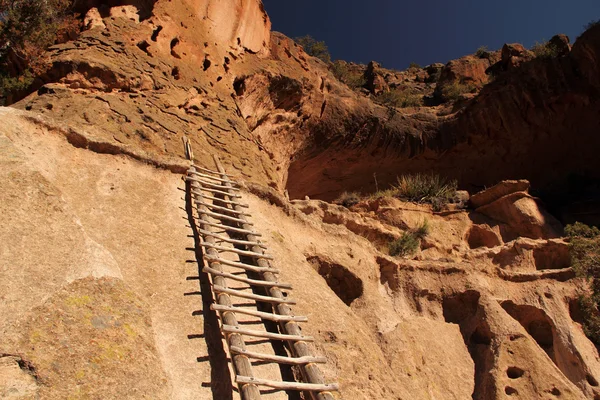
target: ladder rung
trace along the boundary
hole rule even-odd
[[[227,306],[215,304],[211,304],[211,310],[223,312],[231,312],[254,316],[263,319],[278,322],[308,322],[308,317],[304,316],[287,316],[264,312],[257,311],[240,307]]]
[[[240,215],[248,216],[251,217],[251,214],[246,213],[227,208],[225,207],[217,206],[213,204],[197,201],[196,204],[199,204],[207,207],[213,209],[225,211],[229,213]]]
[[[191,174],[202,177],[215,180],[216,181],[227,183],[231,183],[229,184],[240,186],[238,183],[231,180],[214,177],[200,172],[188,170],[188,174]]]
[[[221,202],[225,204],[229,204],[242,207],[245,208],[249,208],[249,205],[240,203],[235,201],[227,200],[222,199],[206,195],[207,194],[195,192],[194,193],[199,195],[204,199],[212,200]]]
[[[202,234],[202,235],[209,236],[222,241],[229,243],[251,246],[258,246],[264,249],[268,248],[262,243],[257,242],[253,242],[242,240],[233,239],[221,236],[209,231],[198,229],[198,232]]]
[[[209,191],[209,192],[221,194],[227,196],[231,198],[242,198],[242,196],[214,189],[203,187],[199,187],[200,190]],[[192,190],[192,193],[198,194],[198,191],[194,190]]]
[[[253,359],[263,360],[267,361],[271,361],[282,364],[295,365],[303,365],[311,363],[326,363],[327,359],[324,357],[314,357],[310,356],[302,357],[290,357],[273,355],[249,351],[235,346],[232,346],[229,348],[232,353],[243,355]]]
[[[247,234],[259,237],[263,235],[262,234],[248,230],[243,229],[220,224],[215,224],[202,219],[198,218],[198,221],[202,224],[213,227],[223,229],[228,231],[240,233]]]
[[[229,190],[239,192],[239,189],[234,187],[227,187],[222,185],[218,185],[214,183],[203,180],[203,179],[191,177],[192,176],[187,176],[187,180],[200,183],[202,185],[209,188]],[[233,182],[229,182],[227,183],[231,183]]]
[[[276,340],[293,341],[301,341],[310,342],[314,341],[314,337],[305,336],[289,335],[285,334],[273,333],[265,331],[252,330],[229,325],[222,325],[222,331],[228,333],[235,333],[242,334],[247,336],[267,338]]]
[[[261,267],[233,261],[224,259],[207,254],[205,254],[204,259],[209,262],[217,262],[221,264],[239,268],[255,272],[265,272],[278,273],[281,272],[277,269],[269,267],[270,268]]]
[[[215,171],[193,164],[194,167],[200,170],[210,173],[222,176],[226,176],[230,178],[234,176],[229,174],[223,173],[216,171]]]
[[[251,279],[247,278],[224,272],[218,271],[212,268],[208,267],[204,267],[203,271],[212,275],[224,277],[233,280],[249,284],[250,285],[266,287],[277,287],[291,290],[293,289],[291,284],[282,283]]]
[[[296,304],[296,301],[289,299],[282,299],[274,297],[268,296],[257,295],[253,293],[249,293],[234,289],[225,288],[217,285],[213,285],[213,290],[218,293],[222,293],[230,295],[241,298],[249,299],[258,301],[263,302],[281,304]]]
[[[236,378],[236,383],[241,384],[256,384],[254,385],[264,386],[276,389],[287,390],[310,391],[318,392],[339,391],[339,384],[317,384],[281,381],[276,381],[243,376],[238,375]]]
[[[208,243],[200,243],[200,246],[214,249],[219,251],[226,252],[230,252],[244,256],[255,258],[260,258],[264,259],[273,260],[273,257],[268,255],[258,253],[250,251],[240,250],[239,249],[226,247],[215,245]]]
[[[233,217],[228,216],[223,214],[215,213],[208,211],[204,211],[198,208],[197,212],[201,214],[210,216],[217,219],[222,219],[240,223],[249,225],[253,225],[253,223],[240,219]]]

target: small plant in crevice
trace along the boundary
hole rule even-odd
[[[487,47],[488,46],[481,46],[476,50],[475,55],[476,57],[481,58],[488,58],[490,57],[490,53]]]
[[[455,196],[458,185],[456,181],[449,181],[439,175],[433,174],[410,174],[398,177],[397,185],[393,188],[395,192],[394,196],[403,199],[420,203],[427,203],[436,204],[440,207],[450,202]]]
[[[394,257],[398,256],[402,257],[412,255],[419,249],[422,239],[428,235],[430,231],[430,227],[428,222],[426,219],[420,226],[414,229],[404,232],[400,238],[391,242],[388,246],[389,254]]]
[[[600,300],[600,230],[596,227],[591,227],[577,221],[574,225],[569,225],[565,228],[565,232],[569,239],[569,243],[571,259],[571,265],[577,276],[583,278],[589,283],[589,287],[583,288],[582,293],[579,299],[579,304],[581,311],[583,328],[586,335],[596,346],[600,346],[600,314],[599,310]]]
[[[361,201],[362,195],[361,197],[360,193],[354,192],[348,192],[344,191],[333,203],[338,204],[348,208],[356,204]]]
[[[367,82],[363,72],[355,71],[350,68],[346,62],[339,60],[337,60],[331,64],[331,70],[334,76],[341,82],[345,84],[352,89],[357,89],[361,88],[365,86]]]
[[[376,102],[383,105],[400,108],[413,107],[418,107],[423,106],[423,95],[416,94],[409,90],[405,89],[391,89],[390,91],[384,92],[373,99]]]
[[[558,57],[559,53],[559,49],[556,46],[549,42],[544,41],[542,42],[536,42],[534,46],[530,49],[534,54],[536,58],[548,59]]]
[[[458,81],[454,81],[441,87],[440,94],[441,100],[444,102],[453,102],[459,100],[465,94],[473,92],[475,88],[475,86],[471,84],[462,83]]]
[[[331,62],[331,57],[327,46],[324,41],[318,41],[309,35],[304,36],[295,38],[294,40],[297,44],[301,45],[306,53],[311,56],[318,58],[324,62],[327,63]]]

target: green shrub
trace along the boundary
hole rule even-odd
[[[408,69],[422,69],[422,67],[417,63],[413,62],[412,61],[409,65]]]
[[[590,286],[591,290],[586,289],[579,299],[579,303],[582,315],[582,322],[586,335],[598,346],[600,346],[600,313],[598,307],[600,303],[600,230],[595,227],[590,227],[581,223],[576,223],[573,225],[568,225],[564,230],[570,238],[569,244],[571,259],[571,265],[578,276],[586,279]]]
[[[429,224],[426,219],[420,226],[412,230],[404,232],[400,238],[390,243],[388,247],[389,253],[392,256],[407,256],[415,253],[420,247],[421,240],[429,234],[430,230]]]
[[[481,46],[476,50],[475,55],[476,57],[481,58],[488,58],[490,55],[489,51],[487,47],[488,46]]]
[[[76,19],[72,12],[73,0],[0,0],[0,71],[2,71],[0,79],[0,96],[6,96],[15,91],[23,90],[31,84],[33,77],[44,73],[48,67],[44,54],[48,47],[57,42],[76,35],[79,31],[80,21]],[[19,64],[9,62],[9,55],[13,60],[18,58]]]
[[[297,44],[301,45],[306,53],[312,56],[320,59],[326,63],[331,63],[331,57],[327,46],[324,41],[319,41],[315,40],[311,35],[305,35],[307,36],[299,37],[295,38],[294,40]]]
[[[394,241],[389,244],[389,254],[392,256],[405,256],[410,255],[417,251],[420,245],[420,241],[413,232],[404,232],[400,238]]]
[[[422,224],[413,231],[413,232],[418,239],[422,239],[426,237],[430,232],[431,227],[430,229],[429,220],[425,219]]]
[[[357,89],[366,86],[366,78],[364,77],[364,73],[356,71],[352,71],[344,61],[336,60],[333,64],[331,69],[335,77],[340,81],[348,86],[353,89]]]
[[[566,235],[570,238],[575,238],[579,237],[583,238],[592,239],[600,235],[600,230],[596,226],[591,227],[585,224],[578,222],[574,224],[565,226],[565,231]]]
[[[554,58],[558,56],[559,52],[557,47],[549,43],[550,42],[538,42],[530,49],[534,54],[536,58]]]
[[[356,204],[361,201],[362,196],[359,193],[355,192],[343,192],[335,201],[334,199],[334,203],[342,205],[348,208]]]
[[[446,203],[450,202],[454,198],[458,186],[456,181],[448,181],[444,178],[434,174],[411,174],[399,176],[396,187],[394,185],[395,197],[420,203],[427,202],[431,203],[435,198]]]
[[[409,90],[404,89],[393,89],[383,93],[375,97],[374,101],[380,104],[388,106],[401,108],[412,107],[419,107],[423,105],[423,95],[415,94]]]
[[[443,102],[451,102],[459,100],[464,94],[472,92],[474,90],[474,86],[469,84],[465,84],[458,81],[453,82],[442,86],[441,91],[441,98]]]

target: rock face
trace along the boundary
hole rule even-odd
[[[270,22],[260,1],[167,0],[114,2],[79,2],[86,28],[77,40],[53,46],[48,53],[53,68],[35,81],[35,91],[10,108],[1,108],[0,145],[0,298],[0,397],[61,398],[71,395],[94,398],[237,399],[208,285],[189,249],[195,247],[181,177],[187,168],[181,138],[189,138],[198,164],[213,168],[212,154],[220,155],[228,171],[248,183],[242,193],[285,281],[294,284],[295,313],[311,318],[303,332],[316,338],[316,352],[327,357],[325,378],[341,384],[340,398],[419,399],[600,398],[598,351],[585,335],[574,308],[582,285],[570,267],[568,243],[561,239],[562,227],[528,191],[564,181],[573,173],[598,178],[600,51],[600,26],[585,32],[566,53],[564,37],[559,58],[530,60],[527,50],[508,44],[502,56],[496,52],[404,71],[347,64],[348,68],[372,71],[371,91],[411,90],[431,99],[438,85],[472,82],[474,92],[459,102],[404,108],[381,106],[337,80],[326,64],[311,57],[286,36],[270,32]],[[471,207],[434,212],[430,206],[380,196],[347,208],[324,202],[345,190],[374,192],[394,182],[398,173],[434,171],[455,178],[474,195],[462,192],[459,201]],[[389,244],[426,222],[431,228],[414,255],[389,257]],[[268,399],[289,398],[285,392],[265,393]],[[316,197],[320,200],[289,200],[282,194],[286,187],[291,198]],[[268,370],[268,378],[282,379],[282,371]]]

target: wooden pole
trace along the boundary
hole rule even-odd
[[[304,378],[307,383],[325,385],[324,377],[318,365],[314,363],[310,363],[302,366],[300,369]],[[296,357],[308,357],[312,356],[308,343],[301,341],[295,341],[291,343],[290,347]],[[289,335],[302,336],[302,333],[298,324],[294,321],[289,321],[281,324],[282,332]],[[334,400],[333,395],[328,391],[315,392],[309,391],[314,400]],[[293,315],[292,310],[289,305],[283,303],[274,306],[278,314],[286,316]],[[279,287],[272,287],[267,290],[273,298],[286,299]],[[214,160],[222,179],[227,180],[228,177],[217,156],[213,155]],[[270,272],[261,272],[261,278],[267,281],[277,281],[276,276]],[[256,259],[255,262],[257,266],[265,268],[270,268],[269,262],[265,259]],[[245,217],[241,216],[243,229],[248,230],[252,230],[252,224],[248,223]],[[225,181],[224,185],[230,197],[235,196],[234,192],[229,190],[233,186]],[[251,234],[247,234],[246,240],[251,241],[258,241],[259,239]],[[250,249],[254,252],[262,252],[262,248],[254,246]],[[234,206],[235,211],[242,211],[242,207]]]
[[[242,354],[234,354],[232,358],[235,374],[250,377],[254,377],[250,360],[248,357]],[[261,400],[261,395],[258,386],[252,382],[248,383],[239,382],[241,396],[245,400]],[[196,204],[196,208],[199,212],[203,211],[207,212],[200,189],[199,183],[192,180],[190,182]],[[229,347],[234,347],[247,350],[242,335],[238,333],[225,334]],[[211,261],[207,261],[212,269],[223,272],[223,268],[219,262],[215,261],[219,254],[217,250],[213,248],[205,248],[205,253],[212,257]],[[238,323],[235,313],[229,312],[221,312],[222,323],[226,325],[237,327]],[[215,295],[217,304],[227,307],[232,307],[231,299],[227,293],[218,293]],[[212,276],[213,284],[225,288],[227,287],[226,279],[221,276]],[[212,236],[206,236],[206,243],[214,246],[216,242]],[[202,220],[200,217],[200,226],[202,230],[210,231],[210,226],[202,224]],[[194,165],[189,169],[192,173],[196,171]]]

